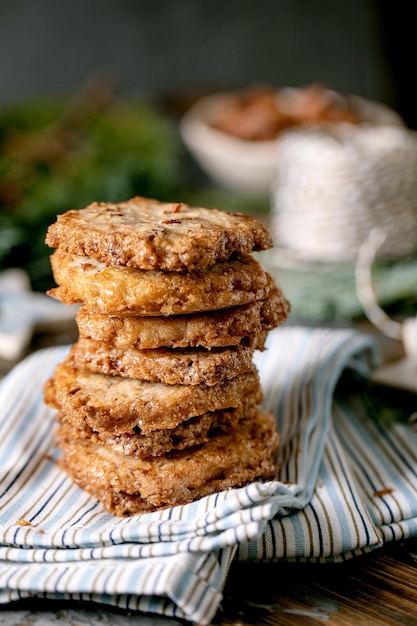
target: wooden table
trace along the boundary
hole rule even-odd
[[[237,625],[316,626],[326,624],[333,626],[415,626],[417,622],[417,540],[410,540],[404,543],[388,545],[369,554],[343,563],[327,565],[283,564],[236,564],[232,570],[226,586],[223,610],[216,620],[216,624],[227,625]]]

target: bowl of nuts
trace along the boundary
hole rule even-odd
[[[199,99],[184,115],[180,124],[181,137],[197,163],[219,187],[247,195],[268,195],[277,170],[277,141],[289,129],[334,128],[365,124],[380,125],[403,125],[400,116],[387,106],[352,95],[344,95],[317,83],[300,88],[277,88],[267,85],[256,85],[240,91],[220,92]]]

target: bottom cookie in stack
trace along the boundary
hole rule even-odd
[[[275,421],[271,415],[258,409],[253,416],[225,423],[233,410],[216,416],[213,421],[222,423],[219,428],[214,427],[206,431],[205,443],[180,450],[173,449],[157,456],[141,458],[120,453],[112,443],[94,443],[95,437],[91,439],[62,425],[57,434],[62,453],[61,465],[74,482],[100,500],[107,510],[118,515],[129,515],[184,504],[215,492],[244,485],[251,481],[272,479],[275,471],[274,459],[278,444]],[[136,438],[132,433],[130,440]]]

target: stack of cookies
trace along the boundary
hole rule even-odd
[[[119,204],[99,203],[63,214],[48,229],[46,243],[55,250],[51,257],[54,278],[58,286],[47,293],[65,304],[82,303],[77,316],[79,336],[64,362],[59,363],[44,387],[45,402],[57,410],[60,464],[76,484],[98,498],[109,513],[127,515],[183,504],[215,492],[273,478],[279,438],[273,417],[261,409],[262,393],[253,357],[255,349],[263,349],[267,332],[286,320],[290,306],[269,274],[265,272],[252,253],[272,246],[270,233],[250,216],[137,197]]]

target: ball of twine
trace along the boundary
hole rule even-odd
[[[305,261],[350,261],[356,259],[360,246],[373,228],[379,227],[386,233],[385,241],[378,252],[379,259],[396,259],[417,252],[417,133],[400,126],[346,126],[335,130],[311,130],[300,129],[287,132],[279,139],[277,147],[277,173],[272,190],[272,227],[275,243]]]

